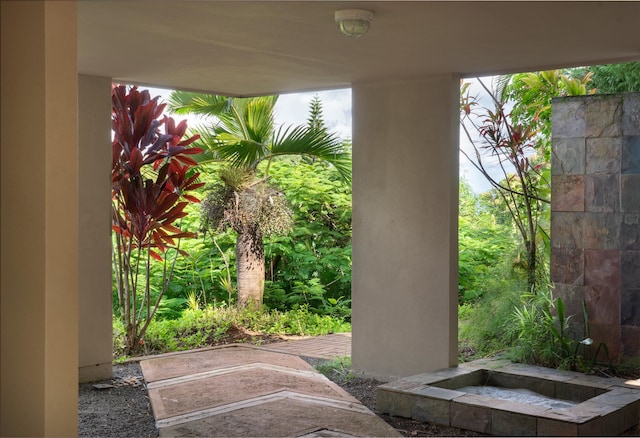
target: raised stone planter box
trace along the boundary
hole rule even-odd
[[[611,436],[620,434],[638,424],[640,417],[640,382],[611,378],[599,378],[578,373],[512,363],[499,360],[481,360],[459,366],[413,376],[380,386],[377,392],[377,408],[380,412],[500,436]],[[574,402],[573,407],[558,409],[512,401],[502,400],[460,391],[463,387],[487,385],[505,388],[522,388],[531,390],[548,397]]]

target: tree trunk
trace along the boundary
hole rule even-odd
[[[536,259],[537,255],[537,251],[535,239],[535,235],[531,236],[531,241],[527,242],[526,248],[527,246],[528,266],[528,284],[530,292],[534,292],[537,293],[537,282],[537,261]]]
[[[262,235],[257,225],[245,226],[238,234],[236,246],[236,260],[238,300],[238,307],[254,306],[258,308],[262,305],[265,279],[265,259]]]

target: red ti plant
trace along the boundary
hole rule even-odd
[[[194,233],[184,232],[175,223],[187,214],[184,210],[188,203],[200,201],[188,192],[203,186],[197,179],[199,174],[191,169],[198,164],[189,155],[202,153],[202,148],[188,147],[200,137],[194,136],[183,140],[187,127],[186,120],[176,125],[172,117],[162,116],[165,104],[158,104],[158,97],[151,99],[148,90],[140,91],[134,86],[127,91],[127,86],[115,85],[112,89],[112,191],[113,267],[121,319],[126,329],[126,348],[130,354],[137,350],[170,282],[177,256],[184,253],[179,247],[181,238],[194,237]],[[158,294],[152,298],[150,276],[151,258],[163,263],[163,277]],[[173,261],[169,263],[167,249],[172,249]]]
[[[538,243],[548,235],[543,226],[549,203],[549,186],[550,176],[547,164],[537,153],[541,139],[539,129],[534,125],[525,126],[515,121],[511,113],[504,111],[507,105],[506,94],[491,90],[479,79],[479,83],[492,100],[492,106],[473,111],[473,106],[478,105],[476,98],[470,95],[468,83],[461,85],[461,125],[473,150],[474,158],[462,149],[459,150],[487,180],[493,188],[492,194],[502,201],[522,239],[526,253],[526,271],[529,290],[535,293],[542,277],[539,272],[540,249]]]

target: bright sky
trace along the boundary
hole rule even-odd
[[[317,93],[322,103],[323,117],[325,124],[330,132],[335,132],[343,139],[351,138],[351,89],[339,89],[337,90],[322,91],[307,93],[302,93],[284,94],[279,97],[276,107],[276,117],[277,123],[281,123],[287,125],[293,125],[306,124],[309,116],[309,106],[312,99]]]
[[[343,139],[351,139],[351,89],[339,89],[325,91],[285,94],[280,96],[276,105],[276,123],[287,126],[292,125],[305,125],[309,116],[309,104],[316,93],[321,100],[325,124],[329,130],[335,132]],[[460,176],[469,181],[473,189],[478,193],[488,190],[490,186],[486,180],[468,161],[461,153],[460,158]],[[147,87],[152,97],[160,95],[162,99],[167,99],[172,90]],[[461,130],[460,137],[461,147],[470,152],[470,144]],[[472,83],[472,94],[480,93],[481,88],[477,84]],[[490,86],[490,78],[484,78],[486,84]],[[194,122],[189,126],[196,126],[199,122]]]

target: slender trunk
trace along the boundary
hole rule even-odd
[[[226,285],[225,289],[227,290],[228,294],[228,300],[227,302],[230,306],[232,297],[232,291],[233,287],[232,286],[231,273],[229,263],[225,254],[220,247],[215,239],[212,234],[212,239],[222,258],[225,266],[226,276]]]
[[[178,238],[175,254],[170,268],[168,274],[166,269],[167,261],[167,257],[165,253],[163,272],[162,288],[156,299],[152,310],[151,308],[150,295],[147,304],[147,317],[138,333],[138,339],[143,339],[146,332],[159,307],[163,297],[167,290],[171,281],[175,269],[175,265],[178,257],[181,240]],[[150,272],[148,269],[147,280],[145,281],[150,282]]]
[[[124,248],[124,244],[122,242],[122,236],[119,234],[115,234],[115,243],[112,235],[112,250],[113,272],[113,276],[116,280],[116,285],[120,315],[120,319],[123,320],[125,315],[124,308],[124,290],[123,277],[124,267],[122,257],[122,252]]]
[[[536,259],[536,253],[537,251],[535,239],[535,235],[531,237],[532,240],[527,244],[528,260],[528,284],[530,291],[535,291],[537,294],[537,283],[536,272],[537,268]]]
[[[254,306],[257,308],[261,306],[263,298],[265,274],[265,258],[261,231],[256,224],[244,227],[238,234],[236,245],[238,303],[238,307]]]
[[[278,267],[281,260],[282,256],[281,254],[277,254],[276,256],[272,258],[269,265],[270,269],[269,274],[269,280],[271,281],[275,281],[275,273]]]

